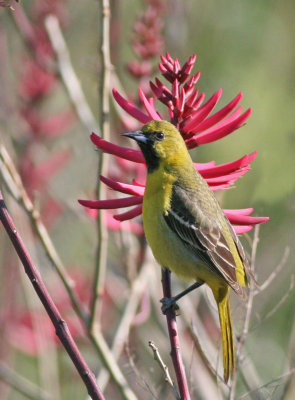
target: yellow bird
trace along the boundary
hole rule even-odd
[[[139,131],[128,132],[123,135],[134,139],[138,144],[144,156],[147,166],[147,176],[146,187],[143,202],[143,221],[146,238],[158,263],[164,268],[168,268],[181,278],[196,281],[195,287],[205,283],[211,288],[218,307],[221,330],[223,353],[224,377],[225,383],[233,375],[235,368],[234,344],[229,299],[229,289],[231,288],[242,297],[246,297],[241,286],[246,286],[248,282],[245,270],[252,276],[243,248],[238,238],[210,188],[201,175],[196,171],[183,138],[175,126],[166,121],[150,121]]]

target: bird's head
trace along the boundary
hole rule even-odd
[[[157,168],[161,161],[165,163],[174,162],[181,155],[182,158],[188,155],[187,149],[184,141],[181,135],[175,126],[169,122],[165,121],[159,121],[153,120],[142,127],[142,130],[128,132],[121,134],[136,141],[138,144],[144,156],[149,172],[151,172]]]

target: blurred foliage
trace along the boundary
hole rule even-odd
[[[266,383],[285,373],[289,367],[294,367],[294,320],[295,296],[292,290],[287,299],[267,321],[262,320],[280,301],[288,290],[295,265],[294,239],[295,235],[295,132],[294,128],[295,50],[294,46],[295,28],[295,2],[290,0],[280,1],[189,0],[185,1],[169,0],[165,19],[164,34],[166,44],[165,49],[182,62],[191,54],[198,54],[197,67],[202,73],[199,86],[209,97],[222,86],[223,93],[219,107],[229,102],[240,90],[244,95],[242,103],[244,110],[251,106],[254,112],[245,126],[223,140],[201,147],[193,152],[194,161],[204,162],[214,159],[218,164],[239,158],[258,149],[258,156],[249,172],[224,194],[222,200],[224,208],[239,208],[254,207],[257,215],[270,216],[270,221],[261,227],[256,266],[259,282],[263,282],[280,262],[287,245],[291,250],[285,267],[276,277],[273,283],[254,303],[254,311],[245,351],[255,365],[259,382]],[[46,192],[35,193],[41,205],[49,195],[62,204],[63,210],[51,227],[51,235],[62,259],[69,269],[78,269],[87,277],[91,277],[96,248],[96,227],[77,202],[77,198],[93,198],[97,179],[97,153],[90,142],[89,133],[78,121],[66,133],[54,140],[47,139],[41,144],[36,144],[33,156],[37,163],[43,161],[59,150],[67,148],[72,156],[66,166],[49,181]],[[8,146],[16,163],[26,144],[27,128],[18,117],[18,110],[22,103],[18,93],[18,82],[22,73],[23,57],[28,50],[11,16],[12,11],[0,8],[0,106],[1,140]],[[66,1],[67,17],[63,30],[73,64],[93,113],[98,116],[98,72],[100,65],[98,54],[99,15],[97,1]],[[136,94],[137,84],[127,73],[126,63],[135,58],[130,42],[134,21],[145,5],[144,1],[132,0],[122,1],[112,0],[112,61],[127,93]],[[142,377],[136,379],[145,399],[151,398],[142,376],[148,371],[159,398],[168,399],[168,391],[163,385],[158,366],[154,364],[146,344],[151,334],[159,340],[158,345],[165,347],[164,329],[155,317],[160,311],[152,309],[149,319],[129,338],[131,352]],[[122,271],[115,255],[120,254],[123,239],[118,232],[110,232],[109,267],[113,274],[108,279],[119,289],[116,307],[108,324],[107,339],[111,340],[120,312],[119,308],[127,299],[122,289],[127,280],[126,271]],[[58,350],[61,391],[61,399],[81,399],[85,394],[84,388],[73,373],[67,355]],[[8,358],[22,375],[42,386],[36,358],[15,349]],[[50,114],[69,105],[68,95],[60,82],[51,95],[38,105],[38,111]],[[56,280],[42,249],[35,243],[38,264],[46,275],[51,294],[55,296]],[[85,339],[79,338],[79,345],[94,370],[99,370],[100,362]],[[281,384],[271,398],[288,400],[295,397],[294,379],[289,385]],[[7,264],[8,258],[16,270],[16,259],[9,253],[7,241],[1,232],[0,254]],[[237,330],[242,327],[243,317],[239,312],[240,303],[234,298],[233,317]],[[113,142],[119,143],[118,117],[112,109],[111,122]],[[32,233],[27,219],[22,215],[19,220],[32,249]],[[135,376],[125,353],[120,363],[125,373]],[[21,400],[23,395],[2,388],[6,399]],[[16,294],[20,303],[26,303],[23,284],[18,286]],[[241,379],[238,384],[237,399],[249,389]],[[23,1],[22,5],[30,18],[34,1]],[[0,268],[1,292],[5,293],[6,272]],[[259,396],[256,392],[251,399],[270,399],[271,388]],[[119,399],[116,389],[110,387],[107,392],[108,399]],[[19,209],[13,206],[10,211],[19,215]],[[4,295],[0,295],[1,303],[5,305]],[[9,204],[15,204],[7,194]],[[138,246],[136,238],[132,245]],[[168,364],[168,350],[165,356]],[[13,272],[17,276],[23,273]]]

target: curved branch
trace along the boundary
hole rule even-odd
[[[56,333],[66,350],[74,364],[84,383],[87,388],[88,392],[92,399],[97,400],[103,400],[105,399],[97,384],[95,377],[91,370],[89,368],[75,343],[66,323],[61,316],[44,283],[39,272],[29,254],[6,207],[1,191],[0,192],[0,219],[18,255],[31,282],[47,313],[56,329]]]

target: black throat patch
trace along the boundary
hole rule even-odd
[[[152,141],[148,141],[147,143],[140,142],[138,143],[141,150],[144,156],[147,166],[148,173],[152,173],[154,171],[158,168],[160,163],[160,159],[156,152]]]

